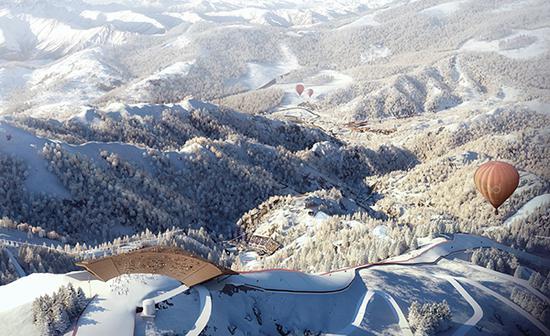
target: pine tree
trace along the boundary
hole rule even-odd
[[[87,300],[84,292],[81,287],[78,287],[78,288],[76,291],[77,304],[79,308],[79,312],[80,311],[86,306],[87,302]]]
[[[516,278],[522,279],[520,278],[522,278],[523,270],[523,266],[519,266],[515,269],[514,276]]]
[[[539,289],[542,287],[544,280],[540,273],[535,271],[535,272],[532,273],[529,279],[529,284],[533,287],[537,289]]]
[[[66,309],[62,302],[55,302],[52,308],[53,316],[53,328],[56,335],[62,335],[67,329],[70,325],[70,319]]]

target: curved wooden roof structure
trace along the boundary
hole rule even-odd
[[[236,273],[229,269],[216,265],[205,259],[196,256],[179,248],[155,246],[141,249],[131,252],[109,257],[77,263],[77,265],[83,267],[88,271],[103,281],[111,279],[123,274],[133,274],[138,273],[166,275],[180,281],[188,287],[205,282],[221,275]]]

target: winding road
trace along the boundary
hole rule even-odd
[[[507,298],[498,293],[475,281],[465,278],[461,277],[455,279],[469,284],[492,296],[503,303],[510,307],[516,311],[521,315],[527,319],[546,335],[550,335],[550,330],[537,319],[523,309],[519,306]]]
[[[481,307],[478,303],[460,284],[456,279],[450,276],[444,275],[440,275],[439,277],[446,280],[457,290],[473,309],[474,313],[468,320],[453,333],[453,336],[463,336],[481,320],[483,316],[483,311]]]

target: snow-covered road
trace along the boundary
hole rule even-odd
[[[453,336],[465,336],[471,328],[472,328],[482,319],[483,315],[483,311],[481,307],[478,303],[460,284],[457,280],[450,276],[444,275],[440,275],[439,277],[446,280],[457,290],[473,309],[474,313],[468,320],[453,333]]]
[[[154,300],[155,304],[165,301],[177,295],[181,294],[185,292],[190,288],[186,285],[182,285],[173,289],[163,293],[157,296],[151,298],[149,298]]]
[[[517,278],[504,273],[502,273],[476,265],[464,261],[459,260],[455,261],[463,264],[467,267],[472,268],[478,271],[486,273],[503,280],[512,282],[520,286],[547,303],[550,304],[550,299],[543,294],[539,291],[532,287],[527,280]]]
[[[361,323],[365,315],[366,309],[368,304],[371,300],[376,291],[374,291],[369,289],[363,296],[357,308],[357,311],[354,319],[352,323],[344,328],[343,330],[338,333],[334,334],[327,334],[327,336],[353,335],[362,335],[363,333],[360,328]]]
[[[407,319],[399,306],[393,297],[389,294],[383,291],[376,291],[376,293],[383,297],[391,306],[398,319],[398,323],[404,336],[413,336],[412,331]]]
[[[200,314],[196,321],[193,329],[189,331],[186,335],[189,336],[199,336],[207,325],[211,315],[212,311],[212,301],[210,291],[205,287],[201,285],[193,287],[199,292],[200,300]]]
[[[457,277],[456,280],[469,284],[494,297],[495,298],[508,306],[513,309],[532,323],[546,335],[550,335],[550,330],[538,320],[530,314],[513,302],[507,298],[498,293],[475,281],[462,277]]]

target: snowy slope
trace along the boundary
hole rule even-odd
[[[411,335],[407,312],[412,301],[447,300],[452,312],[451,334],[463,335],[477,326],[483,326],[482,333],[500,334],[499,325],[487,324],[486,315],[498,314],[508,316],[511,330],[518,327],[537,333],[549,331],[544,325],[509,299],[512,288],[533,291],[528,283],[490,270],[475,271],[479,268],[451,258],[429,264],[376,264],[358,271],[341,271],[316,276],[295,272],[276,270],[239,274],[208,282],[205,286],[181,293],[176,281],[161,276],[141,275],[126,275],[104,283],[97,280],[88,281],[87,272],[73,272],[66,275],[34,274],[0,288],[0,295],[6,299],[0,309],[0,326],[7,321],[16,325],[3,326],[4,330],[15,330],[19,327],[28,335],[38,335],[30,322],[30,302],[39,295],[52,292],[62,284],[71,283],[84,289],[88,295],[96,295],[77,323],[78,335],[109,334],[134,334],[143,335],[152,330],[194,330],[188,335],[194,335],[201,331],[209,335],[225,335],[227,329],[255,333],[262,332],[272,334],[278,329],[277,324],[289,330],[307,329],[329,335],[358,335],[367,330],[377,330],[382,333]],[[135,307],[140,305],[142,299],[169,294],[171,289],[176,289],[175,296],[159,304],[156,318],[147,318],[134,314]],[[444,242],[472,246],[499,245],[487,240],[485,244],[476,237],[455,235],[454,239]],[[432,245],[429,249],[434,256],[453,251]],[[182,311],[188,312],[184,318],[177,318]],[[13,320],[17,313],[24,319]],[[39,281],[43,286],[30,287]]]

